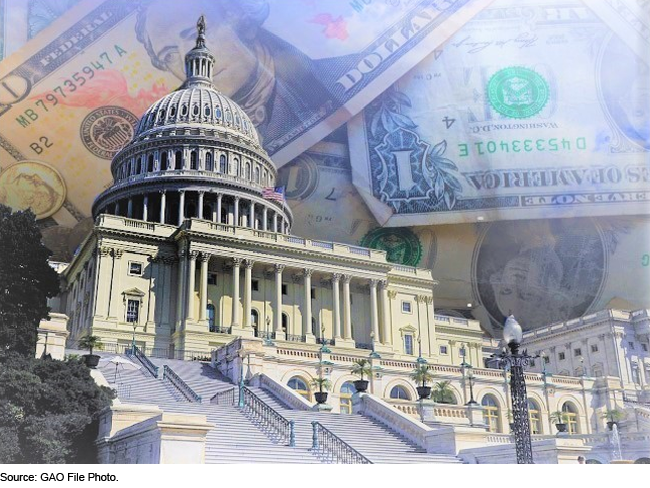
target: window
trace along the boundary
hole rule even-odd
[[[288,331],[289,323],[289,318],[287,314],[285,313],[283,313],[281,319],[282,331],[286,333]]]
[[[259,291],[259,281],[257,280],[252,280],[251,285],[253,291]]]
[[[222,173],[227,173],[227,163],[226,156],[221,154],[220,159],[219,172]]]
[[[404,335],[404,346],[405,354],[412,355],[413,353],[413,335],[409,334],[405,334],[407,335]]]
[[[634,350],[635,348],[634,342],[630,341],[628,343],[630,349]]]
[[[190,169],[195,170],[199,169],[198,168],[197,152],[196,151],[192,151],[190,154]]]
[[[411,302],[405,301],[403,301],[402,304],[402,309],[403,313],[412,313],[412,306]]]
[[[641,344],[643,352],[648,352],[648,344],[644,343]]]
[[[310,401],[310,393],[307,385],[305,381],[299,377],[293,377],[288,381],[288,386],[302,396],[307,400]]]
[[[542,434],[540,416],[540,411],[539,407],[535,401],[528,399],[528,408],[530,427],[531,434]]]
[[[581,348],[575,348],[573,352],[574,352],[574,357],[578,357],[582,355]]]
[[[182,168],[182,151],[176,151],[175,155],[174,168],[174,169],[178,170]]]
[[[545,364],[549,364],[550,362],[550,357],[548,356],[544,356],[544,362]]]
[[[148,158],[148,166],[147,171],[149,172],[153,172],[154,170],[154,157],[153,155],[149,155]]]
[[[448,354],[448,350],[447,346],[440,346],[439,350],[441,355],[446,355]]]
[[[592,353],[594,353],[598,352],[598,345],[596,344],[592,344],[590,347]]]
[[[391,389],[390,396],[391,399],[406,400],[410,400],[410,396],[405,388],[401,386],[396,386]]]
[[[161,169],[170,169],[168,166],[168,159],[167,152],[163,152],[161,155]]]
[[[213,304],[208,304],[206,308],[208,324],[210,333],[211,332],[215,332],[216,331],[215,322],[215,308]]]
[[[130,323],[138,323],[139,319],[139,312],[140,300],[128,299],[127,304],[126,317],[126,321]]]
[[[483,416],[485,424],[488,426],[488,432],[500,432],[500,420],[499,407],[497,401],[492,395],[488,394],[483,397],[481,404],[484,408]]]
[[[257,331],[259,327],[259,314],[257,310],[253,309],[251,311],[251,325],[254,330]]]
[[[288,294],[287,290],[287,286],[286,284],[282,284],[282,295],[286,295]]]
[[[214,168],[213,167],[212,154],[210,153],[206,153],[205,158],[205,170],[208,171],[213,171]]]
[[[217,274],[215,273],[208,273],[208,277],[207,282],[208,285],[217,285]]]
[[[563,352],[559,352],[558,355],[559,360],[565,360],[565,353]]]
[[[142,275],[143,265],[141,262],[129,262],[129,270],[128,275],[140,276]]]
[[[562,407],[562,411],[565,415],[565,421],[567,424],[567,432],[570,434],[575,434],[579,433],[578,425],[578,421],[577,410],[575,406],[568,402],[566,402]]]
[[[316,288],[314,287],[312,287],[310,292],[311,294],[311,299],[314,300],[316,299]]]
[[[535,361],[534,359],[530,359],[530,367],[533,367],[534,369],[535,365]]]
[[[352,395],[357,391],[354,387],[353,383],[348,381],[344,383],[341,387],[340,396],[340,413],[345,414],[352,414]]]

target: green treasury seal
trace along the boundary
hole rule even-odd
[[[545,79],[533,70],[522,67],[509,67],[500,70],[493,75],[488,82],[487,89],[488,100],[495,110],[506,117],[518,119],[532,117],[541,111],[547,103],[549,96],[549,86]]]
[[[386,251],[388,261],[393,263],[411,266],[416,266],[420,261],[422,254],[422,247],[418,237],[412,231],[407,228],[384,228],[378,227],[367,233],[362,239],[360,245],[364,247]]]

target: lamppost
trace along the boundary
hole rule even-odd
[[[465,384],[466,378],[469,385],[470,395],[469,401],[467,401],[466,406],[472,406],[477,404],[473,396],[473,386],[474,378],[472,370],[473,366],[466,361],[466,351],[464,344],[460,350],[460,354],[463,359],[460,365],[463,378],[463,384]]]
[[[524,369],[529,365],[532,358],[525,350],[520,354],[519,348],[523,339],[523,334],[521,326],[511,314],[505,321],[503,336],[510,351],[505,350],[496,357],[504,369],[509,368],[511,375],[510,383],[513,419],[513,431],[515,438],[516,455],[518,464],[533,464],[532,450]]]
[[[244,359],[246,355],[241,349],[238,353],[240,360],[240,369],[238,389],[239,389],[238,404],[239,408],[244,408],[245,401],[244,400],[244,389],[245,385],[244,378]]]
[[[416,361],[419,364],[425,364],[428,362],[422,356],[422,350],[421,337],[419,334],[417,339],[418,345],[418,357]]]
[[[371,347],[372,353],[371,351],[370,358],[376,359],[382,357],[376,352],[375,347],[375,335],[374,331],[370,333],[371,343]]]
[[[266,325],[265,332],[264,336],[265,336],[263,343],[267,346],[273,346],[274,344],[272,340],[271,339],[271,334],[269,331],[271,319],[267,315],[266,321]]]
[[[331,351],[327,346],[327,341],[325,337],[325,324],[321,325],[321,340],[322,344],[320,350],[321,357],[322,357],[322,353],[331,353]]]
[[[131,353],[133,355],[135,355],[135,350],[136,346],[135,337],[137,325],[136,317],[132,314],[129,318],[131,323],[131,325],[133,328],[132,342]]]

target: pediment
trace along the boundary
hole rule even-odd
[[[145,293],[141,290],[135,287],[124,291],[121,293],[125,296],[132,296],[139,297],[141,298],[145,296]]]

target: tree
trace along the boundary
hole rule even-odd
[[[370,362],[366,359],[357,359],[352,367],[352,374],[359,376],[361,381],[364,381],[364,376],[369,377],[372,375],[372,370]]]
[[[103,345],[99,336],[93,335],[85,335],[80,339],[78,343],[78,347],[85,349],[89,349],[90,355],[93,355],[93,348],[102,349]]]
[[[435,402],[439,403],[448,404],[456,404],[455,396],[453,390],[450,385],[452,383],[448,380],[446,381],[437,382],[434,386],[432,392],[432,398]]]
[[[88,368],[77,359],[62,361],[28,358],[13,352],[0,351],[0,440],[0,463],[97,463],[94,441],[97,437],[99,412],[109,405],[114,394],[110,389],[98,386],[90,375]]]
[[[410,374],[410,378],[418,385],[425,387],[427,383],[431,382],[435,377],[433,373],[426,364],[419,364]]]
[[[31,210],[14,212],[7,206],[0,205],[0,350],[12,350],[24,356],[34,356],[36,348],[37,331],[40,320],[48,317],[49,309],[47,299],[56,295],[59,290],[59,279],[57,274],[49,265],[47,261],[51,253],[41,242],[41,234],[36,224],[35,216]]]

